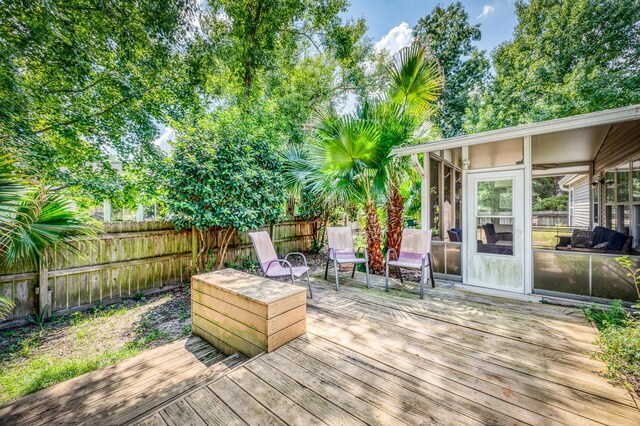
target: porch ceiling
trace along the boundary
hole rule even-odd
[[[532,136],[532,162],[534,166],[539,165],[568,164],[587,163],[592,161],[597,153],[611,127],[610,125],[597,126],[563,131]]]
[[[534,164],[561,164],[584,163],[592,161],[611,125],[640,119],[640,104],[630,106],[524,125],[484,132],[394,149],[393,153],[398,156],[403,156],[456,148],[531,136],[534,149],[532,153],[532,160]]]

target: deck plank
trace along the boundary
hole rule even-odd
[[[212,391],[244,421],[251,426],[266,425],[284,426],[286,424],[262,405],[236,384],[227,377],[223,377],[208,387]]]
[[[224,358],[200,339],[186,340],[149,351],[135,358],[42,391],[0,407],[0,424],[137,424],[149,426],[194,425],[309,425],[464,424],[475,425],[531,424],[630,425],[640,424],[640,412],[633,398],[623,389],[613,387],[597,374],[604,364],[591,358],[596,334],[580,313],[566,308],[467,293],[453,288],[427,288],[424,301],[409,291],[381,292],[382,277],[372,277],[374,288],[366,290],[362,273],[354,279],[344,277],[340,291],[336,293],[332,282],[313,277],[314,299],[308,300],[307,333],[274,351],[249,359],[239,356]]]
[[[495,372],[504,377],[512,377],[515,387],[531,384],[538,386],[547,391],[563,394],[566,398],[572,398],[601,408],[603,404],[608,406],[612,394],[619,393],[618,403],[632,404],[624,390],[612,391],[611,386],[590,371],[581,370],[572,365],[562,364],[558,366],[547,357],[536,357],[534,348],[515,351],[507,345],[500,345],[491,340],[488,352],[486,342],[476,342],[472,345],[465,341],[470,336],[460,339],[453,337],[449,339],[443,334],[435,335],[422,326],[419,322],[400,317],[385,321],[383,312],[378,311],[357,318],[348,315],[351,311],[335,303],[329,303],[323,306],[324,311],[313,311],[313,317],[336,325],[355,323],[354,329],[361,326],[379,327],[378,333],[385,336],[391,333],[391,337],[403,336],[403,340],[413,341],[425,353],[431,353],[435,357],[445,357],[452,360],[456,365],[463,364],[487,371],[486,378],[495,379]],[[597,363],[593,370],[602,370],[603,364]],[[453,332],[449,329],[450,334],[454,336],[460,333],[460,329]],[[522,359],[522,353],[527,353],[529,357]],[[473,352],[475,356],[469,356],[469,351]],[[375,315],[379,321],[372,320]]]
[[[209,389],[205,387],[191,393],[185,400],[198,414],[205,422],[207,425],[222,426],[243,426],[247,424],[239,417]]]
[[[301,426],[325,424],[325,423],[297,404],[269,385],[269,384],[258,377],[245,368],[241,368],[226,376],[249,394],[270,410],[287,424],[292,425]]]

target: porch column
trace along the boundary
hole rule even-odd
[[[524,210],[525,214],[524,223],[524,244],[525,250],[524,263],[524,290],[525,294],[531,294],[533,289],[533,263],[532,224],[532,211],[533,207],[532,190],[533,177],[532,170],[532,152],[531,135],[528,135],[523,138],[523,150],[524,176],[524,188],[525,192],[524,197],[525,203]]]
[[[429,229],[430,227],[431,206],[430,203],[430,195],[429,191],[430,187],[430,168],[429,153],[425,151],[423,161],[423,171],[421,191],[421,229]]]

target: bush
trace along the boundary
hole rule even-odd
[[[640,321],[629,314],[624,308],[621,301],[615,301],[607,310],[592,306],[584,309],[586,317],[595,324],[599,331],[597,342],[602,348],[601,352],[597,353],[594,357],[606,363],[607,368],[604,374],[606,378],[617,384],[621,385],[633,390],[640,396]]]
[[[534,205],[533,210],[536,211],[566,211],[568,208],[568,195],[559,195],[546,198],[540,200]]]

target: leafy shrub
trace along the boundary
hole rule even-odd
[[[568,195],[559,195],[541,199],[534,205],[533,210],[536,211],[566,211],[568,207]]]
[[[640,376],[640,321],[628,317],[623,326],[610,326],[601,330],[598,342],[602,347],[602,352],[596,355],[597,358],[603,361],[607,364],[606,377],[614,382],[631,388],[635,382],[636,386],[635,391],[640,394],[639,380]]]
[[[640,321],[632,316],[625,310],[621,301],[615,301],[607,310],[594,306],[584,308],[585,316],[595,324],[599,331],[597,342],[603,349],[598,353],[593,356],[606,363],[607,367],[604,376],[613,382],[635,390],[640,396]]]
[[[622,301],[616,300],[607,309],[603,309],[594,305],[583,308],[584,313],[588,320],[595,324],[597,328],[601,331],[612,326],[624,326],[629,316],[623,305]]]

